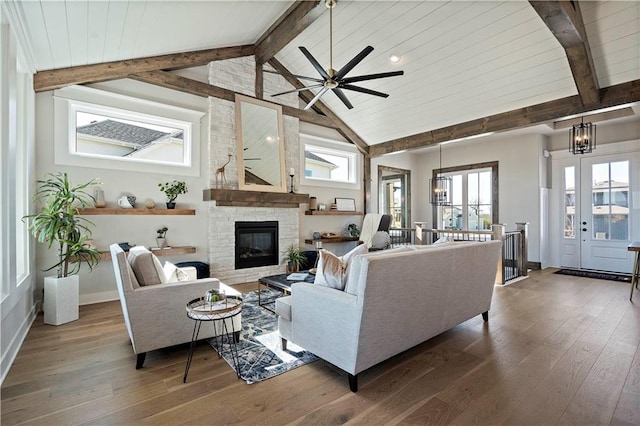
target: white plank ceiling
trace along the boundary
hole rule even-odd
[[[366,46],[371,45],[376,49],[347,76],[352,76],[403,69],[405,76],[358,83],[362,86],[390,94],[387,99],[345,90],[355,108],[348,111],[332,92],[321,99],[370,145],[510,110],[577,94],[564,51],[527,1],[355,1],[341,0],[334,11],[334,68],[338,69]],[[292,1],[55,1],[17,1],[17,9],[23,20],[37,69],[42,70],[186,51],[254,43],[290,5]],[[640,78],[640,1],[588,1],[581,5],[600,85],[604,87]],[[325,68],[329,68],[329,15],[328,10],[275,57],[294,73],[317,78],[317,73],[297,48],[304,45]],[[388,61],[391,53],[402,55],[398,65]]]

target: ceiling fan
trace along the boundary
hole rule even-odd
[[[330,12],[330,32],[329,36],[330,52],[330,63],[329,67],[326,71],[306,48],[301,46],[299,48],[312,65],[318,72],[322,78],[309,77],[293,74],[266,70],[264,71],[287,76],[295,77],[299,79],[311,81],[316,83],[303,87],[274,94],[270,96],[277,96],[285,94],[318,88],[320,89],[313,99],[303,108],[307,110],[321,98],[327,91],[332,90],[348,109],[352,109],[353,106],[346,96],[342,89],[349,90],[385,98],[389,96],[388,94],[354,85],[351,83],[403,75],[404,71],[397,71],[363,75],[351,77],[345,76],[368,55],[375,49],[371,45],[365,48],[338,71],[333,68],[333,42],[332,38],[333,28],[333,9],[336,4],[336,0],[325,0],[325,3]]]

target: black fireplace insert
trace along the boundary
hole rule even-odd
[[[242,269],[262,266],[279,265],[278,252],[279,254],[278,239],[278,221],[259,221],[257,222],[235,222],[235,269]]]

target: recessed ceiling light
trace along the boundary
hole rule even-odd
[[[396,54],[392,54],[389,56],[389,60],[393,63],[397,63],[401,60],[401,56]]]

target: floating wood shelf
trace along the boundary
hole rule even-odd
[[[195,209],[145,209],[136,208],[132,209],[120,208],[86,208],[84,209],[79,209],[79,214],[84,215],[195,215]]]
[[[196,248],[192,246],[175,246],[170,248],[162,249],[149,249],[157,256],[167,256],[187,254],[196,253]],[[111,255],[110,251],[100,251],[100,256],[103,261],[111,260]],[[71,258],[71,262],[74,262],[78,259],[74,258]]]
[[[254,207],[294,208],[298,208],[300,204],[309,203],[309,194],[285,193],[257,191],[231,190],[217,189],[207,189],[203,191],[203,201],[216,201],[216,206]]]
[[[358,211],[347,211],[331,210],[319,211],[317,210],[313,211],[307,210],[306,212],[305,210],[305,215],[363,215],[363,213]]]
[[[331,238],[309,239],[305,239],[305,243],[308,244],[314,244],[314,243],[319,241],[325,243],[336,243],[351,242],[355,242],[359,241],[359,238],[351,237],[339,237],[335,238]]]

